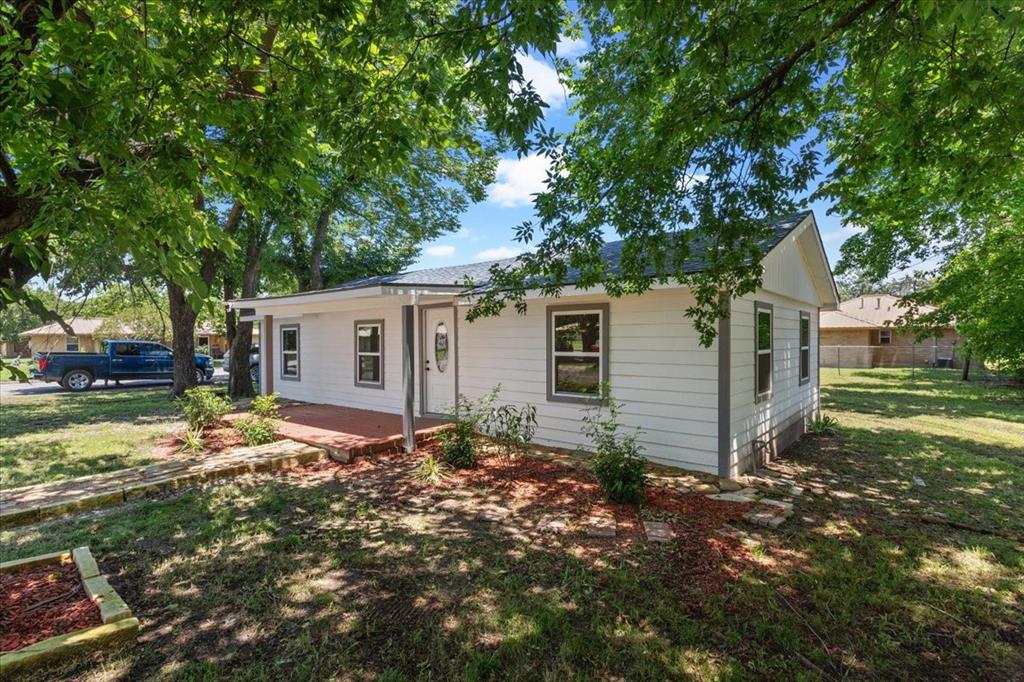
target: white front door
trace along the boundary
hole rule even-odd
[[[454,411],[456,396],[455,339],[454,308],[450,306],[423,309],[423,335],[422,362],[424,389],[424,412],[437,414],[448,414]]]

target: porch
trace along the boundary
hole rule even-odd
[[[327,449],[333,457],[346,461],[353,457],[382,451],[403,449],[405,442],[402,415],[333,405],[304,403],[293,403],[283,406],[280,411],[281,417],[276,433],[280,437]],[[419,417],[415,419],[414,438],[417,444],[432,438],[449,423],[444,419]]]

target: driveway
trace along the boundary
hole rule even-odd
[[[64,392],[63,388],[57,383],[46,383],[39,381],[24,383],[5,381],[0,384],[0,399],[11,397],[34,396]],[[107,385],[100,379],[88,391],[110,391],[131,390],[156,387],[157,386],[169,386],[171,382],[164,380],[133,380],[121,381],[119,385],[111,382]],[[212,383],[227,382],[228,374],[221,368],[216,368],[212,379]]]

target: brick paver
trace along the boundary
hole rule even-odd
[[[201,458],[161,463],[62,481],[0,491],[0,528],[28,524],[81,511],[113,506],[150,493],[193,485],[199,482],[249,473],[287,468],[321,459],[327,454],[323,449],[291,440],[282,440],[262,446],[238,449]]]

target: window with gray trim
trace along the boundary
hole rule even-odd
[[[356,325],[356,385],[378,388],[383,386],[383,321],[358,321]]]
[[[551,337],[549,341],[551,376],[551,392],[553,396],[593,399],[600,396],[601,385],[606,379],[605,375],[604,309],[551,310]]]
[[[801,311],[799,323],[799,352],[800,384],[807,383],[810,378],[810,316],[809,312]]]
[[[772,355],[773,339],[773,309],[769,304],[755,303],[755,324],[756,396],[758,400],[770,397],[773,383],[773,359]]]
[[[300,330],[298,324],[280,327],[280,349],[281,359],[280,376],[284,379],[300,379]]]

